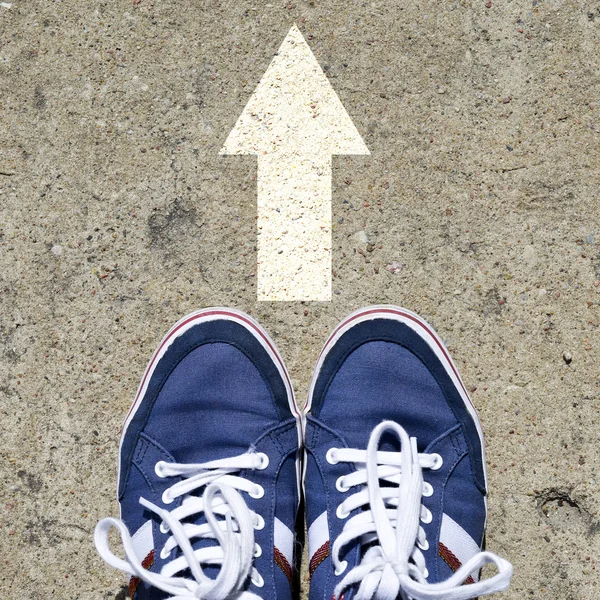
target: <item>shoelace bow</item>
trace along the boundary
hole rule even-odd
[[[339,600],[345,589],[358,584],[355,600],[467,600],[507,589],[512,575],[512,564],[490,552],[480,552],[457,570],[451,577],[440,583],[428,583],[424,557],[421,551],[428,547],[424,530],[419,523],[421,518],[425,519],[429,512],[421,503],[425,488],[430,486],[423,481],[422,468],[438,469],[441,456],[418,454],[415,438],[410,438],[404,429],[395,422],[387,421],[377,426],[371,434],[366,452],[354,449],[334,449],[335,462],[351,462],[366,466],[343,478],[345,488],[360,486],[361,490],[348,498],[338,507],[338,515],[344,518],[353,510],[369,503],[369,509],[350,518],[333,545],[331,554],[336,574],[341,574],[347,565],[339,559],[341,548],[357,538],[362,545],[376,543],[366,551],[359,565],[347,573],[334,590],[334,599]],[[381,437],[387,431],[395,432],[401,444],[401,452],[378,452]],[[499,572],[492,577],[472,584],[462,585],[472,572],[477,572],[486,563],[493,563]],[[397,484],[390,487],[380,487],[380,479]]]
[[[170,600],[188,600],[192,598],[207,600],[224,600],[234,595],[237,600],[260,600],[259,596],[247,591],[241,591],[247,579],[263,581],[252,565],[255,554],[254,529],[262,527],[262,518],[249,509],[239,490],[258,495],[264,490],[246,479],[232,474],[244,469],[264,469],[269,459],[263,454],[247,453],[236,457],[197,464],[157,463],[156,470],[160,477],[184,477],[163,493],[163,502],[168,503],[179,497],[184,497],[180,506],[170,512],[142,498],[138,499],[141,505],[161,518],[161,531],[171,534],[161,552],[161,557],[166,559],[174,548],[179,547],[181,555],[164,566],[159,574],[145,569],[135,553],[132,538],[125,524],[120,519],[105,518],[96,525],[95,544],[100,555],[110,565],[171,595]],[[120,532],[126,559],[119,558],[110,551],[108,535],[112,526]],[[192,544],[194,538],[214,539],[219,544],[194,550]],[[221,565],[215,580],[203,573],[202,565]],[[206,523],[199,525],[182,521],[201,512],[205,513]],[[191,572],[193,579],[175,575],[187,569]],[[201,497],[189,494],[206,485]]]

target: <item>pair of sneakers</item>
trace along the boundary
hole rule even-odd
[[[301,547],[296,530],[302,497],[306,516],[311,600],[398,600],[468,599],[507,589],[513,571],[510,563],[481,549],[484,539],[487,488],[482,431],[474,409],[458,373],[441,340],[424,320],[405,309],[375,305],[352,314],[336,328],[320,353],[303,413],[296,405],[289,375],[272,339],[252,318],[236,310],[217,308],[201,310],[182,319],[168,332],[148,365],[124,427],[120,445],[118,495],[122,519],[105,518],[96,526],[95,541],[99,553],[109,564],[129,574],[129,595],[139,600],[188,599],[290,600],[298,595],[297,563]],[[121,536],[126,558],[118,558],[109,548],[108,533],[114,526]],[[480,581],[481,567],[494,562],[498,573]]]

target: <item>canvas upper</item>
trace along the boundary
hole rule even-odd
[[[174,516],[191,497],[202,498],[209,484],[220,486],[224,482],[234,489],[228,517],[214,508],[224,531],[229,527],[234,533],[221,546],[228,546],[227,556],[234,556],[242,521],[247,517],[258,523],[253,532],[255,552],[252,562],[254,576],[245,577],[238,590],[265,599],[291,599],[294,579],[294,530],[299,500],[298,474],[299,420],[288,373],[272,341],[260,326],[247,315],[230,309],[206,309],[182,319],[165,337],[148,366],[124,428],[120,449],[118,494],[122,520],[131,536],[135,556],[150,573],[160,574],[166,566],[177,559],[186,560],[185,554],[178,544],[166,546],[172,535],[160,514],[140,504],[140,497]],[[248,464],[237,470],[228,463],[223,477],[213,468],[205,468],[193,473],[164,476],[170,465],[203,465],[212,461],[255,460],[249,454],[269,457],[258,469]],[[212,547],[212,559],[201,565],[203,575],[213,581],[220,572],[220,561],[213,558],[220,543],[211,536],[192,536],[189,543],[195,553]],[[131,596],[139,600],[156,600],[180,596],[162,590],[134,574],[129,582]],[[211,481],[172,500],[168,489],[207,475]],[[207,518],[203,510],[181,519],[184,526],[206,526]],[[192,598],[193,572],[188,568],[174,576],[191,580],[190,589],[179,593]],[[241,499],[247,507],[238,520],[232,506]],[[199,597],[219,597],[219,590],[213,590]],[[210,581],[204,586],[210,590]]]
[[[422,563],[423,584],[445,582],[464,564],[478,555],[483,543],[486,519],[486,479],[483,440],[478,419],[457,371],[440,339],[422,319],[404,309],[379,306],[358,311],[340,324],[324,347],[312,380],[307,407],[305,430],[305,485],[309,552],[310,600],[330,600],[340,582],[359,564],[365,565],[366,552],[382,543],[376,531],[352,540],[339,550],[339,560],[348,563],[343,571],[337,574],[332,555],[334,543],[351,525],[351,518],[372,509],[368,499],[348,515],[339,507],[354,494],[367,487],[365,483],[347,488],[348,475],[365,469],[365,464],[335,459],[332,449],[366,450],[373,430],[383,422],[401,425],[409,437],[415,437],[418,453],[422,454],[424,489],[416,525],[421,528],[418,557],[409,559],[410,569],[416,574],[418,564]],[[398,435],[387,428],[377,443],[379,451],[400,453],[403,448]],[[399,571],[403,568],[393,551],[383,553],[377,548],[370,552],[367,560],[378,560]],[[409,478],[403,471],[394,482],[379,480],[380,488],[398,490],[398,481]],[[358,583],[344,590],[344,600],[351,600],[359,588]],[[466,588],[479,579],[478,568],[468,576]],[[376,582],[383,567],[372,567],[371,579]],[[439,596],[449,599],[465,594],[464,590]],[[382,583],[374,598],[386,598]],[[394,597],[393,586],[387,576],[388,593]],[[504,561],[504,581],[510,565]],[[367,583],[359,596],[364,597]],[[387,505],[389,515],[395,512]]]

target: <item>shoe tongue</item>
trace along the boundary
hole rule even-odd
[[[378,449],[379,451],[388,452],[400,452],[402,449],[401,443],[397,435],[389,431],[385,431],[382,435],[380,441]]]

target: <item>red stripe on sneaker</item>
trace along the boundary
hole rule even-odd
[[[309,565],[309,576],[311,576],[319,565],[330,555],[330,544],[329,539],[316,551],[310,560]]]
[[[133,599],[136,591],[141,582],[141,579],[137,577],[131,577],[128,586],[130,598]],[[154,563],[154,550],[151,550],[149,554],[144,558],[141,564],[144,569],[149,569]]]
[[[438,553],[442,558],[455,573],[462,565],[460,561],[443,543],[439,542],[438,547]],[[471,575],[463,582],[466,584],[471,584],[476,583]]]
[[[293,585],[293,573],[292,568],[288,561],[281,551],[276,547],[274,547],[274,562],[278,565],[285,575],[289,581],[290,585]]]

